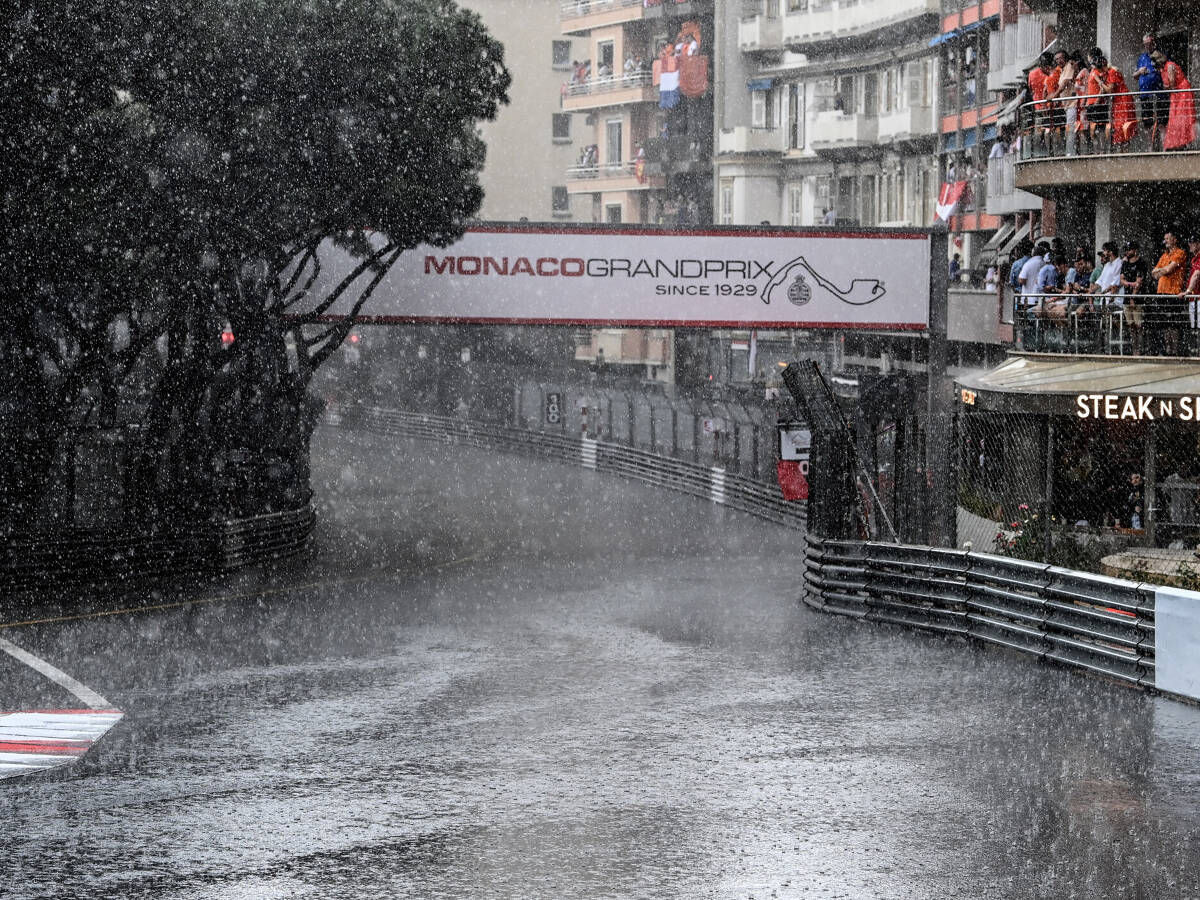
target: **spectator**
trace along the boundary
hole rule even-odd
[[[1143,37],[1143,51],[1137,61],[1137,68],[1134,73],[1138,78],[1140,117],[1143,126],[1152,132],[1151,147],[1164,128],[1167,120],[1166,110],[1169,100],[1164,104],[1165,96],[1159,93],[1163,88],[1163,81],[1158,67],[1153,58],[1156,52],[1156,39],[1152,33],[1146,33]]]
[[[1187,310],[1185,305],[1178,298],[1184,292],[1187,255],[1180,245],[1177,236],[1172,232],[1167,232],[1163,237],[1164,251],[1155,267],[1150,271],[1150,276],[1156,279],[1156,298],[1153,312],[1155,330],[1161,338],[1161,349],[1168,355],[1178,355],[1180,333]]]
[[[1133,102],[1122,74],[1116,68],[1109,65],[1107,59],[1099,48],[1093,48],[1091,55],[1092,70],[1089,77],[1088,94],[1093,96],[1088,111],[1090,127],[1110,136],[1112,145],[1117,146],[1126,144],[1136,135],[1137,123]]]
[[[1121,289],[1123,297],[1123,307],[1126,320],[1129,324],[1134,347],[1134,354],[1140,355],[1142,348],[1142,327],[1144,319],[1144,302],[1141,296],[1145,291],[1145,284],[1149,273],[1147,265],[1140,257],[1140,246],[1135,242],[1128,242],[1125,247],[1124,260],[1121,267]]]
[[[1195,104],[1190,83],[1177,63],[1166,59],[1162,53],[1155,51],[1150,57],[1160,71],[1163,86],[1173,93],[1161,95],[1166,109],[1166,124],[1162,144],[1164,150],[1184,149],[1193,141],[1196,121]]]
[[[1060,50],[1055,55],[1055,59],[1057,75],[1056,80],[1057,87],[1052,97],[1058,100],[1056,116],[1059,120],[1058,127],[1064,131],[1066,146],[1070,145],[1074,136],[1076,116],[1076,102],[1074,98],[1076,87],[1075,82],[1079,72],[1078,52],[1070,53]]]
[[[1038,275],[1047,262],[1046,258],[1051,250],[1047,242],[1039,242],[1034,249],[1032,254],[1025,262],[1018,276],[1018,282],[1024,305],[1033,305],[1036,301]]]
[[[1046,100],[1051,90],[1058,88],[1056,83],[1052,89],[1047,83],[1053,70],[1053,55],[1044,51],[1039,57],[1036,65],[1030,69],[1027,76],[1030,98],[1034,105],[1035,113],[1034,118],[1035,130],[1039,140],[1030,151],[1036,153],[1036,147],[1045,145],[1045,135],[1049,128],[1050,122],[1050,105]]]
[[[949,264],[949,278],[951,283],[958,282],[961,271],[961,255],[955,252]]]
[[[1191,255],[1191,264],[1187,283],[1185,287],[1183,297],[1188,305],[1189,316],[1188,320],[1191,328],[1195,329],[1200,326],[1198,319],[1198,305],[1200,305],[1200,233],[1193,233],[1188,239],[1188,248]]]

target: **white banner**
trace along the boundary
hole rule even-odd
[[[1193,591],[1158,586],[1155,591],[1155,688],[1200,700],[1200,595]]]
[[[857,232],[714,229],[665,231],[586,227],[552,231],[543,226],[481,226],[447,249],[424,246],[404,253],[386,275],[358,315],[364,322],[389,323],[442,321],[493,324],[538,324],[658,327],[854,328],[924,330],[929,326],[930,240],[927,232]],[[322,270],[310,296],[318,300],[351,271],[351,258],[327,244],[321,251]],[[347,315],[370,276],[365,274],[329,312],[328,319]]]

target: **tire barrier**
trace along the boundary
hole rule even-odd
[[[875,622],[893,623],[931,632],[968,637],[1050,661],[1191,700],[1200,699],[1200,594],[1058,568],[1045,564],[966,551],[868,542],[825,539],[808,534],[806,539],[804,603],[815,609]]]
[[[458,418],[367,406],[354,420],[357,425],[381,433],[551,459],[600,471],[610,472],[651,484],[699,497],[788,527],[803,528],[806,520],[804,504],[784,500],[777,485],[760,482],[730,473],[724,469],[690,462],[617,443],[491,424],[465,421]],[[336,415],[325,418],[328,424],[342,424],[342,419]]]
[[[276,512],[247,518],[204,522],[192,528],[150,533],[133,530],[100,532],[77,530],[61,533],[11,535],[0,542],[0,587],[16,589],[47,585],[108,584],[136,578],[227,572],[259,562],[293,556],[305,550],[315,524],[315,512],[310,504],[299,509]]]

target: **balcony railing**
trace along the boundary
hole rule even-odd
[[[563,0],[560,4],[560,20],[565,21],[599,13],[629,8],[636,8],[640,9],[644,7],[644,0]]]
[[[784,18],[782,41],[787,46],[798,48],[813,44],[823,44],[857,38],[865,34],[893,27],[916,16],[941,14],[940,0],[838,0],[836,3],[812,3],[806,11],[789,12]]]
[[[769,17],[762,14],[744,18],[738,22],[739,48],[744,52],[767,51],[781,51],[783,47],[783,31],[782,20],[779,16]]]
[[[986,213],[993,215],[1001,215],[1022,211],[1042,208],[1042,197],[1015,187],[1016,154],[1008,153],[1003,156],[988,159]]]
[[[626,89],[650,85],[652,81],[652,73],[648,71],[634,73],[593,77],[584,81],[569,83],[566,87],[565,96],[570,97],[588,96]]]
[[[1072,97],[1024,104],[1019,110],[1020,160],[1160,153],[1166,154],[1200,150],[1196,132],[1196,90],[1164,90],[1142,94],[1137,92],[1077,95]],[[1146,106],[1154,106],[1151,112],[1146,112]]]
[[[725,129],[720,132],[718,139],[718,153],[784,153],[788,148],[788,130],[783,128],[752,128],[738,126],[731,129]]]
[[[1200,295],[1143,294],[1129,295],[1069,293],[1018,296],[1014,298],[1014,339],[1026,351],[1080,354],[1193,357],[1200,355],[1200,321]]]
[[[1047,22],[1035,15],[1026,14],[1019,17],[1016,22],[1006,25],[1003,29],[991,32],[989,36],[989,69],[987,79],[987,91],[998,91],[1021,82],[1027,69],[1032,66],[1039,54],[1045,49]]]

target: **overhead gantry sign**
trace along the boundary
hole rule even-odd
[[[449,248],[419,247],[400,256],[355,318],[366,323],[441,322],[659,327],[842,328],[924,331],[929,327],[931,240],[927,231],[713,228],[696,230],[583,227],[566,229],[495,225],[475,227]],[[352,259],[330,244],[321,250],[321,268],[311,294],[320,296],[351,272]],[[342,319],[354,308],[350,298],[331,308],[323,319]]]

